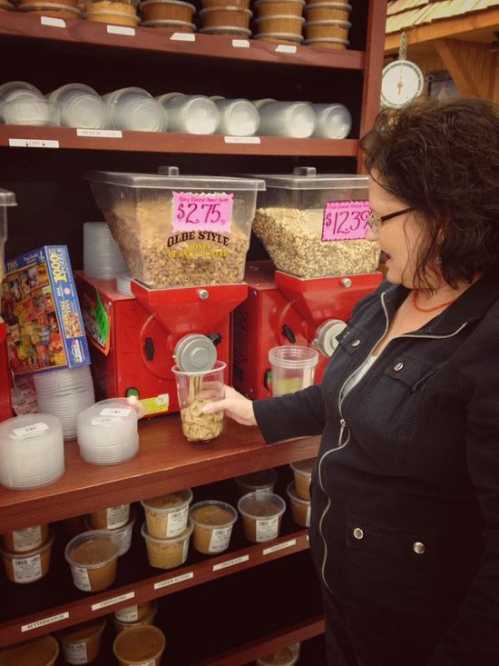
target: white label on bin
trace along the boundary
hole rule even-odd
[[[173,33],[170,38],[170,40],[174,41],[195,42],[196,38],[194,34],[190,33]]]
[[[42,569],[41,558],[39,554],[21,559],[17,558],[12,559],[14,575],[14,580],[19,583],[27,583],[35,581],[42,577]]]
[[[267,555],[273,553],[295,546],[297,542],[295,538],[290,540],[286,541],[264,549],[262,550],[263,555]]]
[[[106,519],[107,529],[116,529],[121,527],[127,524],[129,520],[129,514],[130,504],[124,504],[106,508]]]
[[[42,531],[41,526],[34,526],[19,530],[14,530],[12,534],[14,549],[17,552],[25,552],[39,547],[42,543]]]
[[[100,416],[107,417],[127,417],[131,412],[131,408],[103,408],[100,412]]]
[[[178,510],[168,514],[166,534],[166,538],[175,537],[181,534],[185,530],[187,526],[189,506],[188,505]]]
[[[91,586],[89,577],[87,569],[83,567],[72,566],[72,571],[73,579],[75,586],[79,589],[83,591],[91,591]]]
[[[194,572],[187,572],[187,573],[167,579],[158,582],[154,584],[154,590],[157,590],[186,581],[194,578]]]
[[[295,54],[297,51],[297,47],[294,45],[280,44],[276,46],[275,51],[276,53]]]
[[[131,36],[135,36],[136,33],[135,28],[131,27],[121,26],[117,25],[113,25],[107,24],[107,34],[113,34]]]
[[[232,42],[232,47],[235,48],[249,48],[250,44],[249,40],[239,39],[233,39]]]
[[[88,664],[87,645],[85,641],[80,641],[72,643],[63,643],[64,656],[67,663],[73,665]]]
[[[40,19],[41,25],[45,26],[62,28],[66,28],[66,24],[64,20],[63,19],[46,16],[41,16]]]
[[[249,561],[250,557],[248,554],[242,556],[213,565],[212,570],[214,572],[235,566],[242,563]]]
[[[279,528],[280,516],[276,516],[272,518],[264,519],[260,518],[256,520],[256,542],[263,542],[268,541],[274,539],[278,536]]]
[[[224,551],[228,548],[230,541],[232,530],[232,524],[230,527],[220,528],[214,528],[212,531],[208,551],[211,553],[219,553]]]
[[[227,144],[261,144],[261,138],[254,136],[245,137],[233,136],[224,136],[224,142]]]
[[[103,601],[95,604],[91,605],[91,610],[94,611],[114,605],[135,598],[135,592],[129,592],[131,593],[126,593]]]
[[[21,632],[26,632],[41,628],[42,627],[68,619],[70,616],[69,612],[64,612],[59,614],[45,618],[41,620],[21,626]]]
[[[21,439],[25,439],[32,438],[36,437],[50,429],[47,423],[42,422],[38,422],[33,424],[19,428],[14,428],[12,431],[16,438]]]
[[[121,130],[107,130],[85,129],[77,129],[76,132],[78,137],[86,137],[109,138],[122,138],[123,134]]]
[[[9,147],[17,147],[40,148],[44,148],[59,149],[59,140],[32,139],[9,138]]]
[[[139,618],[139,611],[137,605],[127,607],[123,608],[115,612],[115,616],[119,621],[124,622],[136,622]]]

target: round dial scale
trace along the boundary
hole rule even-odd
[[[406,105],[412,101],[422,93],[424,86],[424,75],[418,66],[410,61],[406,60],[398,60],[391,63],[384,68],[383,72],[381,96],[383,106],[394,108],[400,108]]]

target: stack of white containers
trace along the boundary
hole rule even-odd
[[[57,480],[64,472],[64,443],[61,423],[57,418],[49,414],[31,414],[8,419],[0,424],[0,483],[11,489],[30,489],[50,484]]]
[[[76,435],[76,420],[79,413],[84,410],[95,402],[94,388],[90,369],[87,365],[78,368],[54,370],[33,374],[39,410],[58,417],[62,425],[65,440],[74,439]]]
[[[136,455],[139,447],[137,411],[123,397],[99,402],[79,414],[77,426],[77,436],[81,454],[84,460],[90,463],[101,465],[116,464],[126,461]]]
[[[83,243],[83,262],[85,274],[89,277],[99,279],[113,279],[119,275],[127,272],[127,266],[121,253],[118,245],[112,236],[109,226],[104,222],[89,222],[84,224]]]

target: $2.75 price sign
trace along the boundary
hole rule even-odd
[[[368,220],[371,213],[371,209],[368,201],[333,201],[327,203],[324,209],[323,227],[322,236],[322,241],[347,240],[364,239],[367,233],[368,227]]]
[[[200,194],[194,193],[173,192],[173,232],[198,231],[209,231],[225,233],[230,233],[232,219],[233,199],[233,194],[229,193]]]

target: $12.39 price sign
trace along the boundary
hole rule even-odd
[[[230,233],[232,219],[233,199],[233,193],[205,194],[173,192],[173,232],[198,231],[210,231],[224,233]]]
[[[371,213],[371,209],[368,201],[333,201],[327,203],[324,209],[322,240],[325,241],[365,239],[368,228],[368,220]]]

